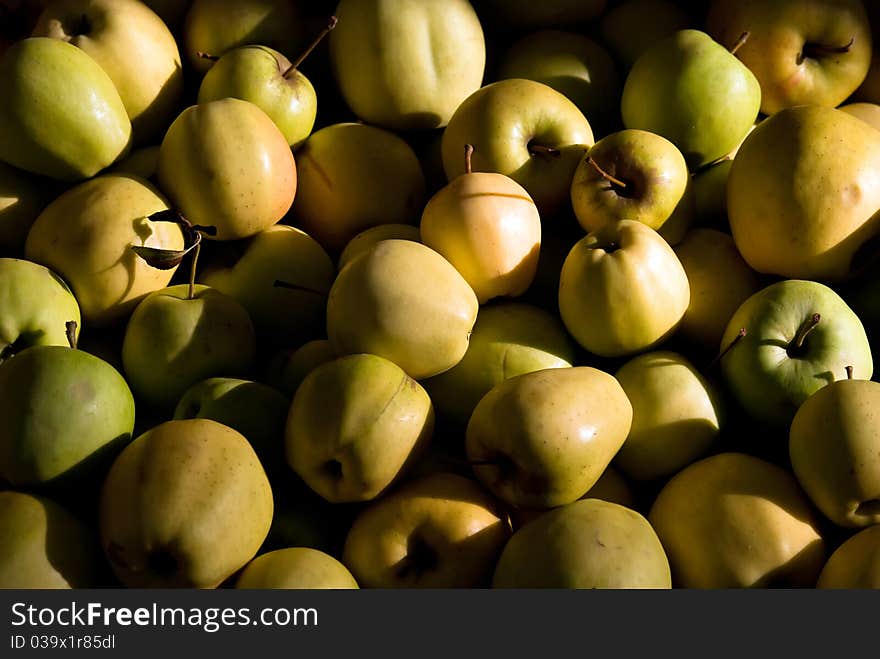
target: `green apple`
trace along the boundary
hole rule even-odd
[[[187,107],[171,124],[161,143],[157,171],[159,186],[189,221],[196,225],[216,227],[218,241],[248,238],[278,223],[291,207],[297,188],[297,172],[295,160],[285,137],[265,112],[252,103],[240,99],[226,98]]]
[[[687,276],[673,249],[657,232],[641,222],[625,219],[605,226],[581,239],[571,248],[561,271],[558,291],[559,311],[567,330],[585,350],[604,357],[618,357],[634,354],[657,346],[673,334],[683,318],[689,303],[690,294]]]
[[[855,102],[839,106],[839,109],[859,118],[876,128],[880,131],[880,105],[874,103],[860,102]]]
[[[864,80],[852,97],[865,102],[874,103],[880,103],[880,53],[872,53],[870,68]],[[877,42],[877,36],[874,36],[874,41]]]
[[[730,227],[738,249],[748,264],[756,271],[783,277],[835,282],[849,277],[870,254],[860,254],[863,247],[873,249],[869,241],[880,229],[880,187],[876,183],[880,172],[880,132],[861,120],[841,110],[813,105],[795,107],[783,110],[762,121],[742,145],[732,164],[727,183],[727,202]]]
[[[48,191],[43,181],[38,178],[0,161],[0,255],[5,256],[17,257],[22,255],[27,234],[36,218],[51,199],[46,197]]]
[[[721,394],[685,356],[669,351],[652,351],[638,356],[626,362],[614,374],[632,406],[632,425],[625,442],[614,458],[614,464],[628,477],[636,481],[652,480],[670,477],[688,465],[713,451],[720,444],[720,436],[725,424],[725,411]]]
[[[701,226],[722,229],[729,233],[729,223],[727,215],[727,183],[732,164],[733,158],[729,156],[694,173],[692,177],[692,183],[697,217]]]
[[[26,349],[0,366],[0,416],[4,421],[0,428],[0,476],[15,486],[38,486],[73,492],[87,488],[90,481],[99,479],[114,455],[131,440],[135,421],[135,403],[127,382],[115,368],[96,356],[75,348],[74,327],[71,323],[71,346],[37,345]]]
[[[211,68],[212,61],[204,58],[199,54],[204,53],[218,57],[237,47],[250,44],[264,45],[284,53],[292,52],[301,46],[302,19],[296,3],[285,0],[192,0],[184,19],[181,38],[184,58],[196,75],[202,75]]]
[[[337,24],[334,16],[321,34],[293,63],[277,51],[263,45],[246,45],[228,51],[215,62],[204,76],[198,90],[198,103],[232,97],[252,102],[266,112],[283,134],[292,148],[296,149],[311,134],[317,115],[317,96],[312,83],[298,68],[318,43]]]
[[[489,585],[493,568],[510,534],[510,528],[493,498],[471,479],[453,473],[436,473],[409,482],[366,507],[355,519],[345,539],[342,560],[363,588],[484,588]]]
[[[389,223],[391,224],[381,224],[364,230],[355,235],[346,245],[340,254],[338,260],[338,269],[340,270],[348,263],[367,251],[379,241],[387,239],[400,239],[421,242],[421,233],[419,227],[411,224]]]
[[[337,254],[358,233],[373,226],[389,223],[417,224],[425,201],[426,190],[424,176],[416,153],[402,138],[387,130],[364,124],[347,122],[327,126],[313,133],[297,152],[299,184],[291,216],[294,224],[302,228],[328,250]]]
[[[544,83],[561,93],[574,102],[588,120],[594,132],[605,136],[619,124],[619,99],[622,85],[614,63],[609,53],[595,41],[578,33],[559,30],[541,30],[527,35],[514,42],[504,53],[499,64],[498,79],[522,78]]]
[[[423,383],[444,422],[464,428],[478,402],[495,385],[511,377],[547,368],[564,368],[572,366],[575,360],[575,346],[558,317],[544,309],[519,302],[505,301],[483,307],[479,313],[471,335],[466,353],[460,362],[448,371],[428,379]]]
[[[494,386],[477,404],[467,425],[465,448],[475,474],[482,484],[499,499],[510,505],[527,508],[546,508],[563,505],[581,497],[594,485],[625,441],[633,418],[633,408],[619,383],[612,375],[592,367],[577,366],[569,368],[551,368],[527,373],[507,379]]]
[[[121,98],[111,79],[95,60],[79,48],[58,39],[31,37],[13,44],[0,59],[0,96],[4,101],[0,106],[0,160],[27,171],[57,179],[75,181],[91,178],[126,154],[131,144],[132,127]]]
[[[401,478],[421,455],[432,436],[434,427],[434,409],[430,398],[422,386],[411,378],[399,367],[385,358],[368,354],[354,354],[319,365],[306,376],[296,391],[286,422],[285,443],[288,464],[312,489],[328,501],[335,503],[368,501],[379,497]]]
[[[255,452],[241,434],[212,419],[168,420],[138,436],[115,460],[104,481],[99,510],[101,543],[105,555],[117,577],[125,586],[135,588],[215,588],[242,568],[256,555],[270,528],[274,507],[270,484]]]
[[[290,547],[260,554],[248,563],[237,578],[235,585],[235,589],[328,589],[339,590],[348,589],[357,589],[358,585],[348,569],[334,557],[322,551],[305,547]]]
[[[726,48],[704,32],[685,28],[655,43],[642,54],[629,71],[623,88],[621,110],[624,125],[657,133],[673,142],[683,154],[691,170],[696,169],[723,157],[739,143],[754,123],[760,109],[761,89],[755,75]]]
[[[685,10],[673,1],[665,0],[624,0],[604,12],[599,22],[599,29],[602,40],[612,53],[623,70],[628,71],[643,53],[657,42],[679,31],[693,26],[693,21]]]
[[[22,350],[35,345],[48,345],[65,346],[69,345],[66,323],[73,320],[79,328],[82,322],[78,303],[69,287],[56,273],[41,265],[21,259],[0,258],[0,363]]]
[[[486,85],[466,98],[457,108],[443,134],[441,147],[444,169],[449,182],[466,171],[462,154],[463,147],[470,143],[474,148],[473,171],[498,173],[508,176],[525,188],[536,204],[543,218],[550,217],[568,207],[572,177],[580,159],[595,140],[588,120],[573,102],[546,84],[526,79],[506,79]]]
[[[793,471],[801,486],[819,510],[836,525],[843,527],[860,527],[880,523],[880,418],[876,415],[880,399],[880,383],[867,380],[841,379],[821,388],[803,402],[792,420],[789,435],[789,452]]]
[[[296,348],[284,349],[272,355],[266,367],[266,374],[264,378],[266,383],[278,389],[292,399],[303,380],[316,367],[337,357],[336,352],[328,339],[313,339]]]
[[[217,377],[206,379],[196,383],[186,390],[176,405],[173,415],[173,419],[190,419],[201,418],[212,419],[241,433],[251,444],[270,478],[286,470],[283,442],[285,424],[290,405],[290,399],[281,392],[263,383],[235,378]]]
[[[119,161],[108,170],[108,173],[128,174],[154,182],[156,177],[160,147],[156,145],[139,148],[132,150],[126,157]]]
[[[469,144],[465,149],[466,171],[432,196],[423,210],[420,223],[421,241],[445,257],[461,274],[475,292],[481,305],[496,297],[516,297],[523,294],[531,284],[537,269],[542,233],[541,218],[533,200],[523,187],[505,175],[491,172],[473,172],[470,165],[472,149]]]
[[[636,511],[618,504],[596,499],[577,500],[546,512],[516,530],[505,546],[494,571],[492,588],[619,589],[668,589],[672,587],[669,561],[657,535],[645,517]]]
[[[341,0],[335,11],[340,23],[329,38],[331,63],[338,88],[349,107],[364,122],[397,131],[428,130],[445,126],[460,103],[480,87],[484,74],[486,51],[482,26],[470,2],[463,0]]]
[[[100,586],[99,577],[101,570],[101,550],[96,535],[79,519],[53,500],[24,492],[7,490],[0,492],[0,535],[4,540],[0,545],[0,589],[67,589],[96,588]]]
[[[713,0],[709,9],[706,25],[709,33],[723,44],[731,45],[746,31],[749,38],[736,50],[736,56],[753,72],[760,84],[762,113],[772,115],[785,108],[800,105],[816,105],[836,107],[850,96],[863,82],[870,66],[872,47],[870,27],[862,0],[817,0],[806,5],[800,0]]]
[[[835,549],[824,566],[817,580],[816,589],[880,589],[880,525],[873,525],[854,534]]]
[[[479,308],[476,294],[454,267],[438,253],[423,244],[405,240],[389,239],[376,243],[369,251],[353,261],[340,271],[330,291],[327,306],[327,330],[330,343],[338,354],[369,353],[387,358],[402,368],[410,377],[419,380],[439,374],[455,366],[464,357]]]
[[[770,285],[753,294],[738,308],[729,321],[720,345],[722,374],[727,387],[742,407],[755,422],[777,429],[787,429],[800,405],[820,388],[845,377],[847,366],[853,366],[853,378],[869,380],[873,373],[872,355],[868,339],[860,319],[835,291],[821,283],[805,280],[785,280]]]
[[[598,18],[606,8],[606,0],[545,0],[539,3],[532,0],[476,0],[475,5],[479,9],[484,20],[490,20],[512,28],[526,29],[570,27],[574,24],[583,24]]]
[[[683,240],[674,249],[688,278],[691,299],[678,330],[679,335],[701,352],[717,354],[719,344],[730,319],[742,303],[761,288],[760,278],[743,259],[730,235],[714,229],[704,228],[694,228],[687,232]]]
[[[650,510],[648,519],[662,542],[670,562],[674,587],[704,589],[813,587],[825,560],[825,544],[809,501],[790,472],[777,465],[744,453],[724,452],[701,460],[688,466],[670,479],[659,492]]]
[[[255,235],[244,245],[241,255],[235,263],[227,266],[208,267],[198,276],[200,282],[236,299],[249,312],[259,338],[280,346],[295,345],[325,335],[326,298],[337,273],[330,257],[317,241],[299,229],[280,224],[268,228]]]
[[[249,372],[255,359],[256,341],[252,322],[246,310],[233,298],[207,286],[179,284],[155,291],[141,301],[128,319],[122,349],[122,359],[126,378],[137,398],[156,410],[172,410],[187,390],[196,383],[210,377],[241,377]]]
[[[622,219],[637,220],[660,232],[668,231],[675,224],[682,225],[673,232],[670,242],[678,242],[693,217],[679,218],[680,213],[693,214],[694,207],[690,187],[690,177],[684,157],[674,144],[662,136],[644,130],[626,129],[611,134],[599,140],[580,161],[575,171],[570,190],[571,202],[576,218],[585,231],[589,233]]]
[[[174,36],[161,18],[140,0],[65,0],[48,4],[33,31],[33,36],[49,37],[65,41],[81,49],[97,62],[111,79],[122,100],[131,123],[134,142],[147,145],[160,138],[173,119],[183,98],[184,84],[180,55]]]
[[[91,326],[107,325],[124,319],[145,296],[168,285],[176,270],[153,268],[138,258],[131,246],[176,250],[183,248],[184,240],[180,227],[173,223],[150,220],[155,213],[168,210],[168,202],[152,184],[135,176],[120,174],[105,174],[79,184],[62,194],[45,208],[35,221],[28,234],[25,246],[26,259],[45,265],[56,272],[70,285],[79,303],[85,323]]]

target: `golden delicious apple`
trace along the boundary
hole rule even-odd
[[[291,547],[260,554],[244,567],[235,584],[235,589],[358,589],[358,584],[347,568],[334,557],[322,551],[306,547]]]

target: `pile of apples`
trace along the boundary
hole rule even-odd
[[[11,588],[505,588],[605,588],[880,587],[880,382],[874,381],[880,322],[880,50],[880,3],[866,0],[324,0],[0,0],[0,587]]]

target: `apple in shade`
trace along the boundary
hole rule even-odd
[[[260,554],[247,564],[237,578],[235,584],[235,589],[357,589],[358,585],[348,569],[337,559],[323,551],[306,547],[290,547]]]
[[[753,421],[777,430],[787,430],[800,406],[819,389],[846,376],[846,366],[853,366],[853,378],[869,380],[873,373],[872,353],[864,328],[858,316],[833,289],[815,281],[799,280],[783,280],[761,289],[744,301],[730,319],[720,344],[722,376],[728,390]]]
[[[474,172],[495,172],[509,177],[526,189],[537,206],[542,218],[546,220],[568,207],[571,180],[582,155],[594,142],[593,132],[588,120],[573,102],[546,84],[526,79],[508,79],[489,84],[474,92],[458,106],[443,133],[441,148],[444,170],[449,181],[464,173],[466,164],[462,156],[463,145],[470,144],[474,147],[472,166]]]
[[[599,17],[606,8],[607,0],[551,0],[547,2],[535,2],[531,0],[478,0],[474,4],[481,10],[483,19],[511,28],[530,29],[552,27],[560,28],[589,22]]]
[[[400,239],[421,242],[421,234],[418,226],[407,224],[392,223],[378,225],[364,230],[355,235],[346,245],[340,254],[338,260],[338,269],[340,270],[347,264],[368,250],[379,241],[387,239]]]
[[[334,359],[338,356],[330,343],[328,339],[314,339],[294,348],[289,348],[281,350],[273,354],[266,365],[263,380],[271,386],[281,391],[292,399],[297,389],[308,374],[319,365]]]
[[[607,9],[599,21],[600,36],[624,71],[628,71],[643,52],[654,44],[678,31],[692,26],[693,21],[686,11],[671,0],[624,0]]]
[[[568,331],[584,349],[602,357],[620,357],[647,350],[661,343],[674,333],[687,310],[690,294],[687,276],[673,249],[657,232],[641,222],[633,220],[622,220],[608,224],[583,238],[572,247],[562,267],[558,291],[559,313]]]
[[[524,293],[531,284],[537,269],[542,229],[540,216],[534,202],[525,189],[509,177],[496,173],[471,171],[472,146],[464,145],[465,171],[428,200],[421,217],[420,232],[422,242],[442,255],[459,271],[474,291],[481,305],[496,297],[516,297]]]
[[[880,589],[880,525],[873,525],[858,532],[846,539],[831,555],[820,573],[816,586],[820,589]]]
[[[44,180],[0,162],[0,256],[19,257],[23,255],[26,238],[32,224],[43,209],[53,198]]]

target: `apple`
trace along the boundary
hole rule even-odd
[[[641,222],[633,220],[620,220],[587,235],[572,247],[562,267],[558,291],[559,313],[568,331],[583,348],[594,354],[605,357],[621,357],[647,350],[659,345],[673,334],[682,320],[689,304],[690,292],[687,276],[673,249],[657,232]]]
[[[542,229],[540,216],[534,202],[524,188],[507,176],[490,172],[473,172],[471,168],[472,147],[468,144],[465,148],[466,170],[430,198],[421,216],[420,233],[422,242],[442,255],[458,270],[473,289],[481,305],[496,297],[516,297],[523,294],[531,284],[537,269]]]
[[[575,589],[671,589],[671,578],[669,561],[657,535],[644,515],[621,505],[597,499],[586,499],[573,502],[546,512],[516,530],[505,546],[494,571],[492,587],[527,589],[544,588]]]
[[[379,241],[387,239],[400,239],[421,242],[421,234],[419,226],[409,224],[392,223],[388,224],[382,224],[363,230],[350,239],[338,257],[338,269],[341,270],[345,265],[366,252]]]
[[[816,589],[880,589],[880,525],[875,525],[861,530],[848,538],[831,554],[818,577]]]
[[[212,419],[168,420],[141,434],[119,454],[104,480],[99,510],[101,545],[109,563],[122,584],[130,588],[215,588],[242,568],[256,555],[270,528],[274,506],[270,484],[254,450],[241,434]]]
[[[281,391],[292,399],[297,389],[308,374],[316,367],[337,357],[336,352],[328,339],[313,339],[296,348],[288,348],[275,353],[270,359],[266,367],[265,382]]]
[[[880,131],[880,105],[872,103],[860,102],[855,102],[839,106],[839,109],[861,119]]]
[[[733,160],[730,155],[692,174],[692,183],[696,213],[700,226],[730,232],[727,211],[727,183]]]
[[[659,41],[646,50],[633,65],[625,80],[621,101],[621,113],[625,127],[646,130],[663,136],[675,144],[683,154],[690,169],[694,170],[723,157],[739,144],[755,121],[760,108],[761,90],[758,81],[749,69],[722,45],[700,30],[684,29]]]
[[[79,328],[82,322],[78,303],[73,293],[63,279],[46,267],[23,259],[0,258],[0,363],[10,358],[18,352],[34,345],[46,345],[67,346],[69,342],[66,323],[73,320]]]
[[[761,86],[761,113],[772,115],[785,108],[801,105],[837,106],[845,100],[861,85],[869,69],[872,50],[871,32],[863,2],[859,0],[817,0],[806,5],[799,0],[712,0],[706,22],[708,32],[721,43],[731,45],[747,30],[748,37],[735,54],[754,74]]]
[[[880,103],[880,53],[873,53],[871,59],[871,63],[867,74],[864,80],[858,89],[854,93],[853,98],[866,102],[873,103]],[[875,42],[878,38],[874,36]]]
[[[456,109],[443,133],[441,146],[444,169],[449,182],[466,171],[462,150],[467,143],[474,147],[473,171],[499,173],[511,178],[525,189],[535,202],[543,220],[568,207],[571,181],[580,158],[594,142],[593,132],[589,122],[573,102],[549,86],[532,80],[508,79],[486,85],[466,98]]]
[[[844,377],[846,366],[852,366],[856,379],[870,379],[873,372],[872,354],[864,328],[859,318],[835,291],[821,283],[805,280],[785,280],[766,287],[750,296],[737,310],[729,321],[721,342],[721,370],[727,387],[750,417],[757,422],[773,428],[788,428],[798,408],[809,396],[828,384]]]
[[[355,519],[345,539],[342,560],[363,588],[471,588],[488,587],[495,564],[510,534],[510,528],[499,511],[495,500],[471,479],[453,473],[435,473],[407,483],[366,507]]]
[[[18,257],[22,255],[27,234],[36,218],[51,199],[47,194],[48,190],[43,181],[38,178],[0,161],[0,256]]]
[[[387,358],[402,368],[410,377],[419,380],[439,374],[455,366],[464,357],[479,308],[479,302],[473,290],[453,266],[437,252],[422,244],[407,240],[390,239],[379,242],[340,271],[330,291],[327,304],[327,332],[331,345],[338,354],[368,353]]]
[[[97,62],[111,79],[124,105],[131,123],[134,143],[149,144],[161,137],[173,119],[183,98],[184,84],[180,55],[174,36],[161,18],[140,0],[65,0],[50,3],[41,14],[32,34],[63,40],[81,49]]]
[[[727,202],[730,227],[738,249],[748,264],[758,272],[789,278],[836,282],[847,278],[872,256],[871,240],[880,230],[880,132],[861,120],[841,110],[813,105],[805,105],[782,110],[762,121],[743,144],[733,161],[727,183]]]
[[[432,436],[434,427],[434,409],[428,393],[398,366],[385,358],[367,354],[356,354],[342,357],[317,366],[303,379],[294,396],[286,422],[285,443],[288,464],[306,484],[325,499],[334,503],[370,501],[379,497],[401,478],[421,455]]]
[[[617,380],[611,375],[594,367],[579,366],[568,368],[549,368],[509,378],[494,386],[477,404],[467,425],[465,444],[467,456],[479,481],[495,496],[509,505],[526,508],[547,508],[567,504],[580,498],[594,485],[625,441],[633,418],[633,408]]]
[[[385,129],[360,123],[346,122],[327,126],[313,133],[297,151],[299,186],[291,215],[292,223],[304,230],[330,252],[337,253],[358,233],[373,226],[389,223],[417,224],[425,201],[426,190],[424,176],[415,152],[401,137]]]
[[[247,564],[237,578],[235,584],[235,589],[331,589],[336,590],[357,589],[358,585],[348,569],[334,557],[322,551],[305,547],[290,547],[260,554]]]
[[[542,2],[535,2],[531,0],[476,0],[475,4],[483,16],[483,20],[490,20],[515,29],[530,28],[568,27],[574,24],[588,23],[600,16],[606,7],[606,0],[546,0]]]
[[[150,8],[164,21],[173,34],[177,35],[182,27],[183,21],[191,3],[191,0],[141,0]]]
[[[606,11],[599,20],[599,30],[602,40],[612,53],[623,70],[628,71],[642,54],[646,50],[656,43],[680,30],[693,27],[693,20],[680,4],[666,0],[624,0]]]
[[[196,225],[216,227],[216,240],[246,239],[279,222],[291,207],[297,188],[297,172],[295,160],[285,137],[265,112],[252,103],[233,97],[190,106],[182,111],[170,126],[161,143],[157,171],[159,186],[189,221]]]
[[[340,0],[335,11],[340,23],[328,39],[332,69],[340,93],[355,115],[366,123],[397,131],[429,130],[444,127],[461,102],[480,87],[484,73],[486,50],[481,23],[470,2],[463,0],[382,0]]]
[[[5,100],[0,106],[0,159],[18,168],[55,179],[78,181],[91,178],[126,154],[130,148],[132,127],[119,93],[107,73],[85,52],[67,42],[46,37],[32,37],[16,42],[0,57],[0,96]]]
[[[108,173],[129,174],[140,178],[149,180],[151,183],[155,183],[160,149],[159,145],[152,145],[133,149],[126,157],[119,161],[108,169]]]
[[[73,187],[62,194],[45,208],[32,225],[25,244],[25,257],[58,273],[71,287],[79,303],[84,321],[88,326],[106,326],[124,320],[145,296],[168,285],[176,270],[174,266],[167,269],[154,268],[139,259],[131,246],[178,250],[185,244],[182,232],[177,224],[150,219],[156,214],[169,209],[167,200],[152,184],[135,176],[119,174],[103,174]]]
[[[665,549],[672,569],[673,586],[681,588],[706,589],[793,587],[813,587],[826,558],[826,546],[810,503],[789,471],[746,453],[724,452],[693,463],[672,477],[661,489],[650,510],[648,518]]]

